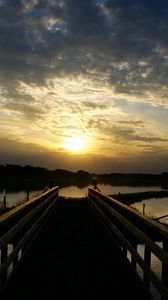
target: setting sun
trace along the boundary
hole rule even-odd
[[[72,138],[68,138],[64,145],[65,148],[70,151],[75,152],[81,152],[85,149],[86,145],[86,143],[84,139],[80,137],[70,137]]]

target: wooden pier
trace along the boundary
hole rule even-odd
[[[140,300],[153,299],[150,294],[149,285],[150,279],[155,281],[155,278],[148,269],[150,266],[150,254],[152,250],[156,253],[163,262],[164,278],[160,284],[156,281],[156,285],[163,300],[167,300],[167,287],[164,281],[167,275],[167,264],[164,260],[168,257],[166,250],[157,250],[147,236],[145,241],[151,250],[146,248],[144,262],[144,280],[141,281],[136,272],[136,266],[137,262],[143,265],[139,260],[138,254],[134,253],[137,245],[138,239],[126,234],[123,229],[123,240],[121,241],[118,233],[118,239],[115,234],[116,226],[117,225],[115,219],[113,225],[114,227],[110,229],[111,225],[106,219],[111,220],[110,211],[113,207],[106,203],[111,199],[107,197],[106,202],[103,195],[91,189],[88,191],[88,198],[67,198],[59,197],[59,192],[58,188],[54,188],[37,199],[30,200],[25,204],[6,214],[0,217],[1,240],[0,238],[1,258],[0,276],[1,280],[1,299],[9,299],[9,297],[17,297],[17,299],[29,299],[33,297],[44,297],[47,299],[79,299],[86,300],[97,299],[108,300],[113,299],[117,300],[134,299]],[[128,236],[133,241],[132,245],[136,245],[134,249],[129,248]],[[132,255],[131,263],[127,258],[125,253],[129,250]],[[104,209],[100,211],[100,206],[97,202],[104,202]],[[168,235],[165,228],[164,234],[165,246]],[[159,232],[163,231],[160,227],[156,235],[158,240]],[[151,234],[154,223],[152,223],[149,232]],[[105,212],[107,204],[109,208],[109,212]],[[8,252],[9,245],[12,245],[12,249]],[[130,211],[130,217],[126,220],[133,219]],[[142,221],[143,227],[145,223],[145,217]],[[120,212],[124,208],[121,203]],[[144,238],[141,233],[139,239]],[[116,208],[116,216],[119,217],[118,213]],[[126,221],[125,226],[129,226]],[[117,227],[121,229],[119,223]]]

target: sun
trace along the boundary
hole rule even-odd
[[[65,149],[66,149],[73,152],[81,152],[85,150],[86,144],[85,139],[80,137],[71,137],[67,139],[64,145]]]

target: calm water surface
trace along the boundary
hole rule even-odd
[[[117,194],[120,192],[121,193],[132,193],[148,191],[158,191],[163,189],[159,186],[145,186],[147,187],[142,186],[138,187],[139,186],[134,187],[130,186],[114,186],[107,184],[99,184],[98,186],[102,193],[106,195]],[[60,190],[60,195],[68,197],[68,196],[73,197],[82,197],[87,195],[88,187],[82,188],[81,189],[75,186],[70,186],[72,187],[67,187]],[[89,186],[92,187],[94,186]]]
[[[168,215],[168,197],[163,197],[165,198],[153,198],[141,201],[142,202],[136,202],[130,206],[137,208],[141,213],[143,209],[143,204],[145,204],[145,214],[150,217],[153,218],[162,217],[160,216]],[[162,219],[163,224],[164,223],[168,223],[168,217],[166,217]]]
[[[41,190],[31,191],[30,190],[29,195],[24,191],[12,192],[6,192],[4,189],[1,193],[0,191],[0,204],[2,205],[4,197],[4,195],[6,195],[6,199],[7,207],[10,207],[15,206],[23,202],[29,197],[29,199],[38,195],[42,193],[43,189]]]

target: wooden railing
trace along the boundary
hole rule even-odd
[[[50,214],[53,208],[59,200],[58,194],[59,188],[55,187],[50,189],[39,196],[35,197],[11,210],[0,217],[0,277],[0,291],[2,292],[9,280],[21,261],[23,257],[29,248],[34,239],[37,235],[42,226],[45,222]]]
[[[104,225],[108,230],[111,236],[115,241],[121,252],[129,261],[134,271],[135,271],[147,290],[152,294],[152,284],[157,291],[157,299],[168,300],[168,228],[140,214],[133,209],[110,197],[104,195],[93,189],[89,188],[88,193],[88,197],[93,208],[94,208]],[[161,269],[160,279],[154,272],[151,265],[151,256],[154,255],[159,261],[161,265]],[[140,255],[137,250],[139,244],[144,246],[144,254]],[[159,246],[156,241],[162,242],[163,247]],[[139,268],[143,275],[144,276],[139,276]]]

